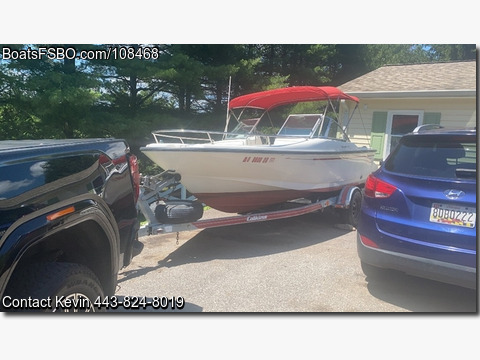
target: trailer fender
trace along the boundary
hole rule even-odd
[[[343,188],[339,195],[337,203],[335,207],[339,209],[343,223],[348,224],[356,228],[358,224],[359,217],[362,199],[362,193],[360,188],[356,186],[350,186]]]
[[[338,197],[337,203],[336,203],[335,207],[340,208],[349,208],[351,203],[354,198],[355,194],[355,192],[358,192],[361,197],[361,193],[362,193],[360,188],[356,186],[345,186],[341,191]],[[358,194],[357,197],[358,199]]]

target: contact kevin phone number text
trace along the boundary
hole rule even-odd
[[[165,296],[157,297],[149,297],[127,296],[123,297],[111,296],[106,296],[104,297],[97,297],[93,304],[96,307],[100,309],[113,310],[119,309],[132,310],[143,309],[168,310],[183,309],[185,305],[185,301],[183,297],[169,297]]]

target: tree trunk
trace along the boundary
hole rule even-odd
[[[130,74],[129,85],[129,108],[132,114],[135,114],[137,109],[137,96],[138,92],[137,85],[137,78],[136,74],[132,73],[134,74]]]

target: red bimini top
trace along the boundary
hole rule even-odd
[[[334,100],[350,100],[358,103],[359,99],[356,97],[348,95],[344,93],[335,87],[327,86],[318,87],[310,86],[293,86],[295,87],[290,87],[264,91],[245,95],[232,99],[229,104],[229,109],[241,108],[248,107],[269,110],[277,106],[309,101]]]

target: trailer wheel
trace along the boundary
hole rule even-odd
[[[25,308],[8,309],[11,311],[33,311],[56,312],[97,312],[102,310],[95,306],[95,302],[99,299],[103,299],[104,295],[102,288],[99,281],[93,272],[83,265],[72,263],[49,262],[33,264],[19,271],[12,279],[13,285],[9,292],[8,292],[12,299],[38,299],[42,306],[32,306]],[[45,303],[48,298],[49,303]]]
[[[344,223],[352,225],[353,227],[357,227],[358,225],[360,213],[362,199],[362,195],[360,190],[355,190],[352,195],[349,206],[342,211],[342,219]]]

